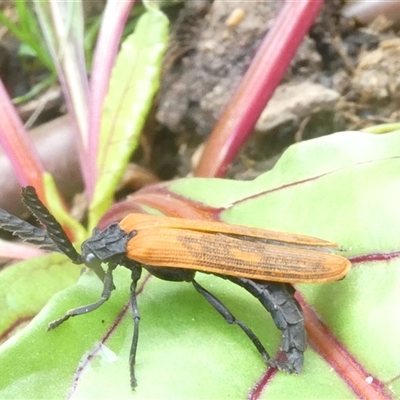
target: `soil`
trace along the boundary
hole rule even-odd
[[[238,179],[250,179],[272,167],[284,149],[292,143],[344,130],[358,130],[371,125],[398,120],[399,107],[398,96],[399,30],[386,17],[377,17],[368,27],[342,17],[343,1],[328,1],[309,34],[303,41],[284,79],[258,121],[253,135],[231,168],[228,176]],[[191,157],[204,141],[218,119],[282,3],[276,2],[230,2],[216,0],[212,4],[204,0],[201,7],[194,8],[191,1],[186,3],[174,25],[173,42],[168,54],[173,59],[163,80],[156,117],[161,126],[168,128],[168,133],[179,150],[180,157],[178,175],[184,176],[192,170]],[[160,134],[165,135],[166,129],[161,129]]]
[[[309,34],[304,40],[283,81],[261,116],[252,136],[230,169],[229,176],[238,179],[251,179],[272,167],[281,153],[292,143],[344,130],[359,130],[371,125],[397,121],[399,117],[399,86],[400,42],[399,27],[384,17],[377,17],[367,26],[345,18],[342,13],[343,1],[331,0],[326,4]],[[187,2],[168,9],[172,22],[171,44],[165,60],[161,89],[156,101],[152,118],[147,125],[141,151],[134,157],[161,179],[169,179],[188,175],[193,169],[193,160],[219,117],[280,7],[281,2],[215,1],[200,0]],[[16,42],[0,32],[0,74],[12,96],[19,95],[37,80],[37,72],[27,73],[18,59]],[[53,96],[40,120],[51,118],[63,112],[62,98],[54,87]],[[19,106],[20,116],[26,120],[42,99],[35,98],[30,103]]]

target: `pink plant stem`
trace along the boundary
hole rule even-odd
[[[283,76],[304,36],[312,25],[323,3],[323,0],[304,0],[302,1],[286,1],[280,11],[274,23],[263,41],[246,73],[235,92],[231,101],[226,108],[210,136],[199,164],[194,175],[209,177],[216,176],[220,177],[224,175],[228,167],[253,129],[260,115]]]
[[[45,169],[33,146],[25,128],[22,123],[1,80],[0,81],[0,110],[1,114],[0,123],[0,143],[8,157],[12,165],[18,180],[21,186],[25,186],[30,185],[35,186],[40,198],[44,200],[44,193],[42,175]]]
[[[93,66],[90,84],[89,105],[89,118],[88,169],[86,185],[87,194],[90,201],[93,196],[97,173],[97,169],[96,165],[98,150],[98,142],[101,128],[100,123],[104,98],[107,92],[112,70],[118,51],[123,30],[130,11],[135,1],[131,0],[117,2],[109,1],[107,3],[97,42],[93,60]]]

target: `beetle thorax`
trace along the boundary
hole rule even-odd
[[[131,236],[129,235],[119,227],[118,223],[113,223],[103,230],[95,228],[91,237],[82,243],[82,257],[85,263],[93,262],[96,259],[102,262],[107,262],[111,259],[118,257],[126,253],[126,245]]]

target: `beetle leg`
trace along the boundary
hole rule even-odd
[[[130,370],[130,377],[131,389],[134,390],[137,385],[137,381],[135,377],[135,373],[134,369],[135,365],[137,348],[138,343],[139,329],[140,315],[137,303],[137,299],[136,294],[137,283],[140,278],[142,269],[136,266],[131,268],[132,274],[131,273],[132,281],[130,291],[130,303],[134,325],[134,330],[130,352],[129,362]]]
[[[222,302],[200,285],[193,279],[192,283],[196,290],[204,297],[225,320],[229,324],[235,324],[239,326],[249,338],[255,346],[261,355],[265,362],[269,362],[270,357],[258,338],[252,331],[248,326],[241,321],[235,318],[234,316]]]
[[[109,268],[106,273],[103,284],[104,284],[102,294],[100,300],[92,304],[69,310],[64,317],[58,319],[52,322],[48,326],[48,330],[51,330],[57,327],[61,324],[66,321],[70,318],[78,315],[82,315],[93,311],[98,308],[110,298],[112,290],[114,289],[113,278],[112,272],[114,268]]]
[[[269,363],[270,365],[286,371],[290,373],[300,373],[303,366],[304,352],[306,348],[306,334],[304,324],[304,317],[300,306],[294,297],[294,288],[289,284],[285,283],[267,282],[257,281],[249,279],[223,276],[226,278],[242,287],[255,296],[271,315],[277,328],[282,331],[282,338],[281,349],[286,359],[282,361],[277,359]]]

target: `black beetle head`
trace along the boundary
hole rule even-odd
[[[95,229],[94,228],[92,237],[83,242],[81,247],[82,253],[82,261],[86,264],[90,264],[94,262],[108,262],[111,260],[121,258],[126,252],[126,246],[130,236],[120,228],[118,223],[113,223],[103,230]]]

